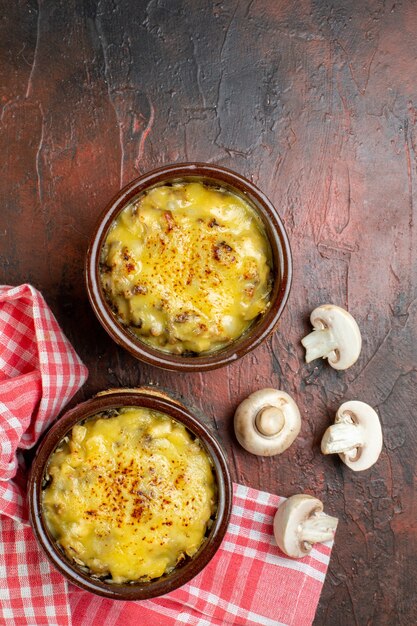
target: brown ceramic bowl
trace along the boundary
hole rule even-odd
[[[109,390],[71,409],[53,425],[40,444],[32,466],[29,480],[28,497],[31,523],[36,537],[52,564],[71,582],[85,590],[113,599],[128,600],[143,600],[165,594],[181,586],[190,580],[204,568],[214,555],[219,547],[227,529],[232,503],[232,485],[226,458],[219,444],[206,426],[196,419],[190,411],[163,393],[145,389]],[[75,424],[88,418],[103,410],[120,408],[124,406],[138,406],[152,409],[166,414],[181,423],[200,440],[212,461],[213,469],[217,483],[218,495],[217,510],[212,526],[207,532],[206,539],[196,554],[175,568],[172,572],[149,582],[114,584],[104,582],[85,573],[70,560],[58,546],[48,529],[42,511],[42,492],[49,458],[58,445]]]
[[[255,185],[241,175],[224,168],[201,163],[188,163],[176,165],[170,165],[150,172],[133,181],[121,190],[107,206],[100,218],[87,254],[86,267],[86,280],[88,295],[95,314],[109,335],[135,357],[156,366],[175,371],[201,371],[214,369],[231,363],[259,345],[274,329],[286,304],[290,289],[292,274],[291,252],[288,238],[281,220],[271,202]],[[142,192],[153,187],[169,183],[198,181],[223,187],[242,197],[252,205],[262,220],[270,243],[272,254],[274,279],[270,306],[241,337],[219,350],[194,356],[186,356],[170,354],[154,348],[134,337],[132,333],[118,321],[105,298],[101,285],[99,264],[101,251],[110,226],[121,211],[133,198]]]

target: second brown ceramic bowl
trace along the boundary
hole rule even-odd
[[[208,429],[186,408],[165,394],[145,388],[136,390],[130,389],[111,390],[81,404],[64,414],[47,433],[39,447],[33,463],[29,480],[28,494],[31,523],[37,540],[51,562],[69,581],[86,590],[99,595],[119,600],[142,600],[165,594],[181,586],[190,580],[204,568],[217,551],[226,532],[230,515],[232,502],[232,485],[226,458],[218,442]],[[172,572],[149,582],[114,584],[92,577],[83,571],[63,553],[52,536],[45,521],[42,508],[42,491],[46,481],[48,463],[51,455],[65,436],[69,434],[73,426],[100,412],[127,406],[136,406],[143,407],[164,413],[181,423],[200,441],[211,460],[218,491],[217,510],[211,526],[201,547],[195,555],[176,567]]]
[[[95,314],[105,329],[114,340],[137,358],[156,366],[175,371],[205,371],[224,366],[236,360],[258,346],[275,328],[284,308],[289,294],[292,275],[292,263],[290,246],[287,235],[279,215],[270,201],[251,181],[228,169],[201,163],[187,163],[176,165],[170,165],[153,171],[140,177],[123,188],[109,204],[100,218],[87,254],[86,267],[86,281],[88,295]],[[225,188],[242,197],[251,204],[262,220],[270,243],[272,253],[274,281],[269,308],[242,336],[220,350],[193,356],[174,355],[154,348],[134,337],[132,333],[118,321],[105,298],[100,282],[100,254],[109,229],[117,216],[134,197],[147,190],[160,185],[169,183],[197,181]]]

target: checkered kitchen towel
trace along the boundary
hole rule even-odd
[[[331,545],[318,544],[305,559],[294,560],[282,555],[273,538],[273,517],[283,498],[235,484],[231,522],[219,551],[202,572],[186,585],[162,597],[142,602],[120,602],[101,598],[70,585],[54,570],[38,548],[27,521],[22,492],[24,482],[18,471],[14,453],[17,447],[26,448],[32,446],[40,433],[85,379],[86,371],[63,335],[39,293],[29,286],[17,288],[0,288],[0,358],[1,362],[0,395],[0,514],[0,626],[179,626],[185,624],[196,626],[225,626],[278,625],[308,626],[313,620],[330,557]]]
[[[331,548],[329,544],[317,544],[308,557],[298,560],[288,558],[278,548],[273,537],[273,518],[279,505],[284,499],[271,494],[235,484],[232,514],[228,530],[219,550],[203,571],[184,586],[160,598],[141,602],[118,602],[100,598],[71,586],[70,591],[71,623],[75,626],[178,626],[182,625],[199,626],[278,626],[282,625],[307,626],[312,623],[323,584],[330,556]]]
[[[21,451],[31,448],[45,429],[84,382],[87,376],[87,370],[60,329],[53,315],[39,292],[29,284],[16,287],[0,286],[0,625],[11,626],[68,623],[68,599],[66,585],[60,574],[54,571],[39,551],[28,522],[25,493],[26,479]]]

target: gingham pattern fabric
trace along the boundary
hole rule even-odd
[[[104,599],[74,587],[52,568],[37,543],[27,522],[24,500],[25,475],[22,466],[16,459],[15,450],[32,446],[41,432],[84,381],[87,372],[61,331],[41,296],[32,286],[24,285],[18,288],[0,287],[0,514],[0,626],[178,626],[186,624],[193,626],[225,626],[278,625],[308,626],[313,619],[328,565],[331,549],[330,544],[316,546],[308,557],[301,560],[291,560],[281,553],[273,538],[273,517],[283,498],[235,484],[231,522],[220,549],[203,571],[186,585],[160,598],[142,602],[121,602]]]
[[[77,624],[71,620],[67,584],[61,575],[53,568],[40,550],[29,525],[21,523],[5,516],[0,516],[0,626],[71,626]]]
[[[330,558],[331,544],[318,544],[308,556],[298,561],[288,558],[278,548],[273,537],[273,518],[279,505],[285,498],[235,484],[232,514],[228,530],[219,550],[204,570],[186,585],[160,598],[141,602],[118,602],[97,597],[70,585],[69,596],[73,626],[183,626],[278,626],[282,625],[308,626],[312,623]]]
[[[25,494],[26,475],[21,450],[27,450],[35,444],[40,434],[56,416],[87,378],[87,370],[62,332],[40,293],[29,284],[16,287],[0,286],[0,625],[4,626],[70,624],[67,586],[60,574],[53,570],[39,549],[27,521]]]
[[[25,450],[33,446],[41,433],[58,414],[63,407],[84,382],[87,376],[87,370],[64,335],[42,296],[33,286],[25,284],[17,287],[0,286],[0,513],[22,521],[27,515],[18,474],[18,460],[17,449]]]

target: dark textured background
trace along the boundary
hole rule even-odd
[[[78,400],[108,386],[155,383],[173,391],[200,409],[217,430],[227,451],[235,481],[288,496],[298,492],[312,493],[324,501],[327,511],[340,517],[335,548],[315,622],[316,626],[417,624],[416,468],[417,344],[416,253],[417,121],[417,3],[412,0],[248,0],[217,2],[206,0],[104,0],[100,2],[68,0],[4,1],[0,3],[1,178],[0,259],[2,283],[15,284],[29,281],[41,290],[91,373]],[[251,178],[272,199],[284,221],[293,247],[295,276],[290,299],[277,332],[265,345],[227,369],[199,375],[175,375],[140,364],[111,342],[94,317],[88,304],[83,279],[84,255],[99,212],[121,185],[156,165],[185,160],[200,160],[227,166]],[[248,393],[263,386],[277,386],[296,396],[303,416],[302,432],[290,450],[277,458],[261,459],[245,453],[232,438],[233,409]],[[378,464],[368,471],[356,475],[335,459],[320,455],[320,439],[342,401],[355,398],[376,406],[383,425],[385,445]],[[329,301],[348,308],[358,320],[364,340],[359,362],[341,374],[319,361],[305,366],[300,338],[309,331],[308,314],[316,305]]]

